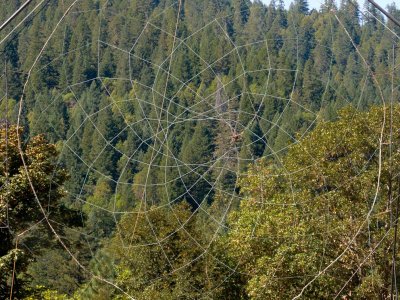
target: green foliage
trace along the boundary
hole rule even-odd
[[[112,187],[109,181],[103,180],[99,180],[92,195],[87,198],[86,202],[83,207],[83,211],[87,217],[86,227],[90,232],[94,232],[95,236],[101,238],[109,236],[112,232],[114,228],[115,224],[115,220],[112,214],[113,209],[112,202],[114,199]]]
[[[241,134],[241,140],[234,145],[238,148],[227,156],[240,156],[244,171],[249,160],[274,153],[284,153],[298,131],[304,132],[314,121],[313,112],[329,119],[335,117],[335,111],[347,102],[363,109],[378,101],[376,87],[369,77],[365,84],[362,63],[350,40],[328,8],[336,7],[332,1],[326,1],[320,11],[309,11],[307,1],[298,0],[286,11],[282,1],[272,1],[268,7],[259,1],[238,0],[222,1],[182,2],[174,52],[170,58],[178,6],[168,1],[109,1],[102,10],[100,1],[84,1],[79,8],[87,13],[67,17],[62,32],[57,32],[46,48],[33,73],[26,91],[26,106],[21,117],[27,124],[31,135],[45,133],[50,142],[65,143],[60,159],[65,166],[73,171],[65,186],[69,192],[68,199],[78,209],[82,203],[73,199],[76,194],[84,201],[91,196],[101,177],[134,185],[133,192],[129,185],[111,187],[110,194],[118,189],[118,208],[131,209],[137,200],[146,197],[155,203],[185,198],[191,202],[202,201],[210,188],[207,182],[213,178],[225,186],[234,184],[235,179],[232,173],[234,162],[225,160],[217,163],[215,167],[227,166],[219,178],[214,169],[200,181],[194,197],[185,192],[211,164],[193,172],[188,168],[176,168],[182,160],[185,164],[210,162],[233,147],[230,136]],[[6,48],[10,96],[17,99],[22,74],[28,71],[45,40],[63,12],[64,4],[57,0],[43,9],[27,28]],[[358,11],[347,1],[342,1],[337,12],[360,51],[371,65],[371,69],[382,75],[387,71],[392,41],[374,18],[367,19],[364,25],[360,25]],[[204,123],[204,117],[211,117],[207,132],[199,133],[198,123]],[[14,116],[18,105],[10,100],[10,121]],[[388,75],[378,79],[382,86],[390,86]],[[15,5],[7,4],[5,9],[11,12]],[[6,102],[2,101],[0,112],[4,112]],[[397,8],[393,6],[390,13],[397,14]],[[382,18],[377,12],[373,11],[375,18]],[[209,194],[206,199],[212,202],[213,195]],[[386,89],[383,96],[388,96],[390,89]],[[399,82],[395,75],[394,86]],[[166,186],[158,185],[161,180]],[[149,27],[146,20],[152,20]]]
[[[238,0],[181,1],[181,12],[175,0],[128,0],[110,1],[80,0],[50,40],[33,70],[25,92],[21,121],[27,129],[23,136],[32,139],[22,146],[39,199],[52,219],[64,225],[77,218],[65,205],[81,210],[85,227],[80,234],[65,229],[65,240],[79,260],[96,274],[115,280],[135,296],[151,299],[199,298],[205,290],[211,299],[270,299],[295,295],[307,280],[341,251],[370,205],[376,176],[376,144],[380,117],[378,109],[367,115],[342,111],[338,123],[322,123],[338,118],[337,111],[347,103],[364,111],[380,100],[377,84],[366,70],[358,53],[363,54],[387,99],[400,83],[398,75],[388,76],[388,69],[398,64],[399,48],[392,49],[392,37],[377,20],[386,22],[376,10],[361,22],[356,3],[345,0],[338,6],[331,0],[326,0],[320,10],[309,10],[307,0],[297,0],[286,10],[283,1],[273,1],[267,6],[260,1]],[[0,234],[5,242],[0,245],[2,275],[1,292],[9,289],[12,263],[17,255],[18,285],[31,280],[32,298],[69,296],[87,279],[47,232],[43,221],[23,241],[36,252],[34,257],[27,257],[25,249],[15,250],[16,235],[42,219],[21,163],[14,130],[10,128],[7,171],[0,166],[1,200],[12,208],[7,220],[12,232],[1,229]],[[68,2],[57,0],[43,7],[3,48],[8,74],[0,78],[1,87],[8,86],[8,99],[0,102],[1,123],[15,122],[25,76],[63,13]],[[382,253],[376,253],[347,286],[345,292],[369,299],[378,294],[386,296],[388,269]],[[341,282],[337,278],[349,276],[368,251],[363,242],[366,235],[364,228],[356,242],[355,258],[344,256],[332,273],[322,275],[304,295],[309,298],[330,298]],[[219,231],[199,213],[211,211],[225,220],[220,214],[228,200],[223,192],[229,190],[237,202],[237,173],[249,169],[248,163],[265,156],[277,159],[252,168],[240,188],[248,198],[228,223],[236,230]],[[151,222],[158,226],[157,239],[165,238],[168,261],[159,247],[129,248],[125,254],[117,239],[131,243],[123,234],[133,230],[133,216],[126,216],[118,226],[119,215],[133,210],[141,231],[132,244],[155,243]],[[95,280],[85,282],[77,294],[83,299],[124,297]],[[185,219],[190,219],[187,230],[203,244],[216,232],[217,243],[206,250],[223,263],[218,264],[206,254],[198,263],[195,258],[203,253],[186,235],[184,230],[173,232]],[[372,232],[372,245],[378,240],[386,223],[373,213],[371,224],[378,223]],[[18,7],[16,1],[9,1],[0,12],[0,17],[4,19]],[[318,128],[304,142],[288,149],[319,122]],[[119,253],[117,260],[103,248],[112,235],[112,248]],[[193,272],[186,267],[175,273],[171,272],[195,259]],[[56,147],[46,143],[40,133],[61,150],[58,167]],[[170,211],[161,207],[172,202],[182,203]],[[383,168],[382,183],[388,185],[388,170]],[[251,239],[257,219],[262,225],[253,233],[261,239]],[[335,9],[351,39],[332,13]],[[400,13],[394,4],[389,11],[398,18]],[[0,209],[0,222],[5,223],[4,209]],[[284,280],[284,272],[299,277]],[[331,217],[322,221],[317,216],[325,216],[326,209]],[[141,212],[149,210],[150,223]],[[5,145],[1,143],[0,154],[4,158]],[[351,121],[355,125],[348,129],[345,123]],[[351,178],[348,183],[342,184],[343,178]],[[398,32],[390,21],[387,26]],[[379,212],[383,199],[376,206]],[[64,167],[70,171],[67,179]],[[399,96],[395,90],[393,100]]]
[[[143,204],[122,219],[119,225],[118,230],[108,249],[109,253],[112,254],[117,263],[116,272],[116,282],[123,290],[132,295],[137,299],[160,299],[199,298],[203,291],[212,290],[213,284],[212,278],[206,276],[213,276],[213,271],[215,264],[206,251],[207,243],[204,233],[198,225],[187,204],[182,204],[169,207],[147,207]]]
[[[33,294],[23,299],[26,300],[34,300],[38,299],[49,300],[67,300],[71,299],[66,295],[64,294],[60,294],[56,291],[47,289],[43,286],[37,286],[36,285],[34,294]]]
[[[279,168],[265,161],[252,167],[240,183],[241,191],[246,198],[241,204],[239,212],[233,212],[228,221],[232,228],[228,234],[228,252],[240,265],[239,270],[247,274],[246,292],[251,299],[281,299],[295,297],[311,279],[317,276],[315,282],[304,291],[302,299],[325,299],[333,297],[338,293],[357,299],[386,298],[390,292],[391,260],[392,242],[391,212],[394,206],[388,199],[388,190],[398,188],[392,177],[398,172],[400,155],[396,152],[380,165],[380,158],[388,156],[390,140],[389,109],[374,108],[367,113],[361,113],[347,108],[340,112],[338,121],[321,123],[301,142],[291,147]],[[396,137],[399,127],[400,106],[396,106],[393,111],[393,126]],[[391,146],[397,148],[399,143],[393,142]],[[319,273],[331,263],[331,268]],[[383,140],[379,140],[383,129]],[[380,186],[377,193],[378,177]]]
[[[51,215],[52,221],[68,225],[74,216],[74,212],[65,207],[62,201],[65,192],[62,185],[67,176],[66,170],[57,165],[57,152],[54,144],[48,144],[42,135],[33,137],[26,143],[19,145],[18,140],[22,135],[22,130],[15,126],[3,125],[0,129],[0,159],[5,162],[0,167],[0,181],[2,188],[0,192],[0,221],[2,225],[0,231],[1,242],[0,249],[0,256],[2,272],[5,276],[0,277],[0,295],[5,298],[9,293],[13,284],[16,298],[22,296],[25,292],[25,282],[30,281],[26,274],[26,266],[35,259],[26,251],[41,251],[41,247],[46,248],[43,238],[47,239],[46,232],[48,228],[43,213],[47,216]],[[15,265],[16,274],[12,280],[12,274]],[[57,227],[55,222],[53,226]],[[39,203],[44,211],[40,208]]]
[[[182,168],[185,175],[182,179],[186,189],[184,196],[193,207],[197,207],[205,200],[212,199],[212,187],[210,183],[211,173],[209,169],[211,162],[211,155],[213,152],[213,135],[210,129],[210,123],[203,123],[201,122],[196,125],[193,135],[183,148],[182,153],[182,161],[184,161],[186,166]]]

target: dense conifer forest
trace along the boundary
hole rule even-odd
[[[45,1],[36,0],[0,34],[1,71],[0,84],[0,187],[0,299],[337,299],[393,299],[400,276],[395,264],[400,258],[397,242],[397,221],[399,216],[400,126],[399,86],[400,30],[367,2],[361,7],[352,0],[325,0],[319,9],[310,9],[307,0],[296,0],[286,9],[282,0],[264,4],[258,0],[63,0]],[[0,20],[6,20],[23,2],[6,1],[1,4]],[[400,9],[394,4],[387,8],[393,16],[400,20]]]

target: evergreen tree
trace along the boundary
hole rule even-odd
[[[199,122],[196,126],[192,137],[189,142],[186,143],[182,150],[182,160],[185,165],[183,169],[183,174],[185,174],[182,179],[185,186],[186,192],[184,196],[191,205],[196,209],[204,200],[211,201],[212,197],[211,172],[210,168],[212,163],[212,154],[214,149],[213,138],[213,134],[210,129],[210,124]]]
[[[233,16],[233,27],[236,35],[239,36],[243,31],[244,26],[247,22],[250,14],[249,8],[250,6],[250,1],[248,0],[232,0],[232,6],[234,15]]]
[[[295,9],[298,13],[304,14],[308,14],[309,11],[308,2],[307,0],[295,0],[293,3],[293,5]]]

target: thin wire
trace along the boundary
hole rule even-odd
[[[398,180],[399,181],[398,190],[398,194],[399,194],[396,200],[396,217],[394,225],[394,236],[393,257],[392,279],[391,288],[391,299],[393,299],[393,295],[395,291],[395,299],[398,299],[398,291],[396,279],[396,259],[398,231],[398,221],[400,206],[400,196],[399,198],[400,192],[400,181]]]
[[[0,45],[18,28],[35,12],[38,7],[40,7],[45,0],[43,0],[40,2],[26,15],[13,29],[0,41]],[[42,6],[42,9],[46,6],[49,1],[50,3],[50,0],[47,0],[47,3],[46,4]],[[41,11],[40,9],[39,13]]]
[[[0,32],[15,18],[29,5],[32,0],[27,0],[24,4],[13,13],[0,27]]]
[[[389,153],[389,194],[390,214],[391,220],[392,222],[392,196],[393,198],[392,191],[392,150],[393,118],[393,104],[394,82],[394,78],[395,56],[395,47],[393,43],[392,50],[392,60],[393,62],[391,78],[391,87],[390,110],[390,130]],[[396,287],[396,294],[397,294],[396,271],[396,245],[397,241],[398,205],[396,207],[396,217],[394,221],[394,241],[392,263],[391,291],[391,299],[393,299],[394,290]],[[397,197],[397,204],[399,203],[399,199]],[[390,222],[391,227],[393,224]]]
[[[400,22],[392,15],[384,9],[378,4],[373,0],[368,0],[369,4],[370,3],[376,8],[380,11],[389,19],[395,24],[400,27]]]
[[[13,265],[12,276],[10,292],[10,298],[8,299],[12,300],[14,284],[15,280],[16,266],[17,257],[18,245],[18,239],[17,237],[15,244],[15,252],[13,256]]]
[[[8,132],[8,110],[9,112],[8,103],[8,75],[7,60],[5,56],[5,102],[6,100],[5,109],[5,136],[6,148],[5,169],[5,184],[8,184],[9,170],[8,145],[9,147]],[[6,211],[7,221],[7,225],[9,224],[9,220],[8,197],[7,200]]]
[[[9,174],[8,167],[9,162],[8,151],[8,121],[8,69],[6,56],[4,60],[5,68],[5,119],[5,141],[6,145],[5,174],[5,183],[7,186],[8,182],[8,178]],[[17,258],[15,252],[13,259],[13,269],[11,281],[10,298],[10,300],[12,299],[16,267],[16,262]],[[6,210],[7,220],[7,224],[9,219],[8,214],[9,210],[8,205],[8,197],[7,200]],[[18,248],[18,238],[16,241],[16,246],[15,250],[19,249]]]

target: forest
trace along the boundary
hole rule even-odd
[[[397,227],[400,210],[400,73],[400,29],[366,1],[362,6],[352,0],[324,0],[319,9],[311,9],[307,0],[295,0],[287,8],[282,0],[272,0],[269,4],[256,0],[34,0],[29,6],[0,33],[0,157],[3,162],[0,166],[0,299],[93,300],[122,299],[397,299],[400,276],[397,264],[400,258]],[[7,19],[25,1],[7,1],[1,4],[0,22]],[[386,8],[399,21],[400,10],[394,3]]]

